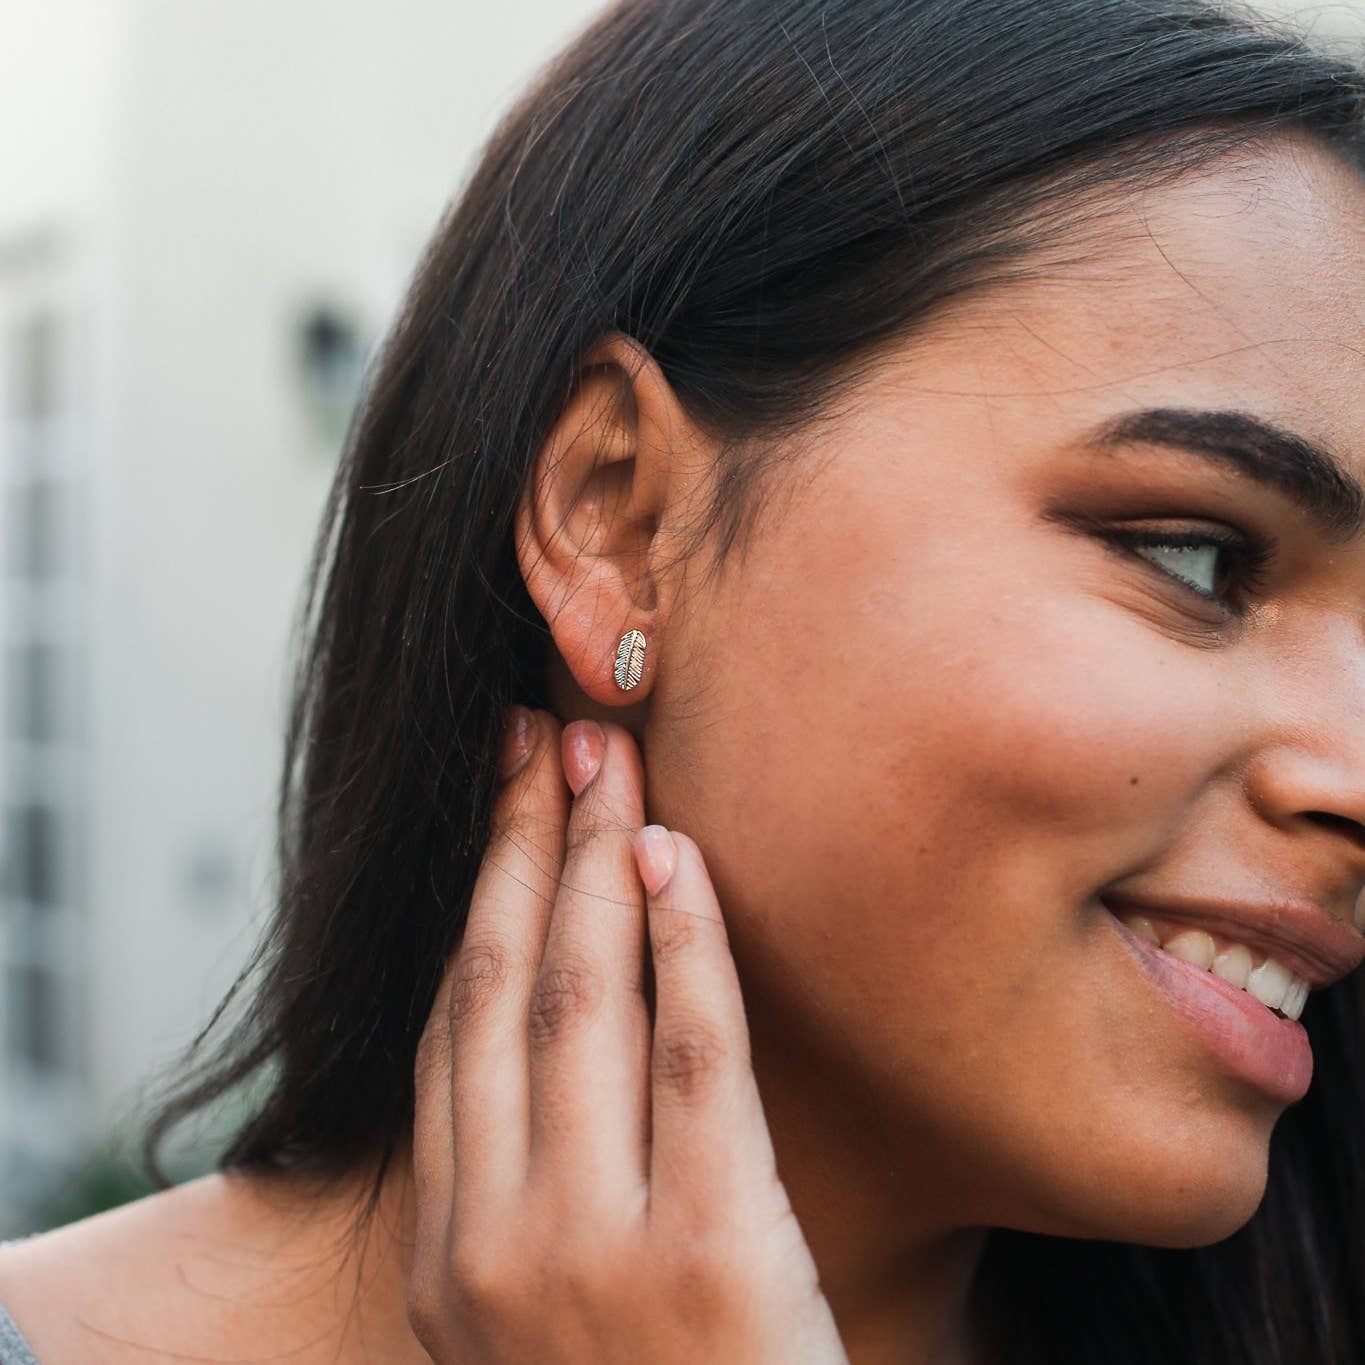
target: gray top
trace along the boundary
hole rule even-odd
[[[0,1365],[40,1365],[25,1339],[2,1304],[0,1304]]]
[[[40,1365],[24,1337],[2,1304],[0,1304],[0,1365]],[[10,1242],[0,1241],[0,1247],[11,1244],[24,1238],[15,1238]]]

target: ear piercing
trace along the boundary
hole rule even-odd
[[[630,690],[638,684],[642,675],[646,638],[639,629],[631,629],[622,636],[618,648],[615,664],[615,680],[620,690]]]

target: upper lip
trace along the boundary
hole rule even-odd
[[[1268,901],[1191,899],[1116,892],[1099,897],[1109,910],[1123,909],[1181,921],[1260,949],[1315,988],[1329,985],[1348,975],[1365,961],[1365,939],[1347,924],[1329,915],[1315,903],[1289,897],[1277,898]]]

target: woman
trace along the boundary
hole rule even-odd
[[[279,913],[200,1067],[167,1096],[148,1141],[251,1079],[262,1088],[214,1175],[0,1252],[0,1297],[43,1364],[176,1358],[486,1362],[526,1361],[1357,1362],[1365,1359],[1365,1106],[1358,901],[1365,878],[1365,254],[1365,74],[1250,15],[1185,0],[635,0],[604,13],[511,112],[431,245],[360,411],[320,537],[282,786]]]

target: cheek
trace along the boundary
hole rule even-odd
[[[959,536],[898,555],[853,550],[792,592],[790,572],[748,576],[743,608],[708,616],[708,638],[727,647],[693,659],[708,723],[687,727],[686,752],[670,763],[691,789],[672,786],[678,822],[701,843],[758,971],[768,971],[786,1009],[809,1016],[812,1028],[851,1038],[848,1019],[873,1005],[898,1025],[901,1052],[1019,1025],[1018,1009],[1034,1011],[1054,965],[1085,948],[1087,900],[1105,883],[1126,874],[1173,839],[1220,754],[1214,657],[1174,643],[1138,614],[1078,582],[1070,568],[1037,563],[1037,543],[968,542]],[[1031,565],[1024,590],[1018,565]]]
[[[1016,902],[1022,885],[1035,885],[1056,912],[1059,897],[1085,897],[1175,836],[1195,797],[1226,755],[1228,719],[1217,656],[1167,638],[1147,618],[1058,569],[1035,566],[1023,590],[1018,568],[1038,552],[1035,544],[1012,547],[996,538],[975,547],[955,541],[950,555],[881,560],[880,577],[865,562],[748,606],[735,668],[714,660],[714,686],[726,688],[726,722],[712,730],[703,766],[711,773],[707,801],[721,819],[743,818],[745,859],[754,866],[759,849],[798,886],[827,885],[827,869],[837,870],[843,895],[884,896],[894,888],[898,918],[912,904],[917,924],[936,933],[966,933],[957,894],[945,897],[944,886],[999,892],[1006,877]]]
[[[953,542],[951,556],[872,554],[794,580],[790,572],[748,576],[744,607],[707,616],[707,651],[692,650],[679,723],[658,733],[666,823],[677,823],[702,844],[727,915],[754,1028],[777,1036],[787,1056],[824,1057],[836,1074],[857,1073],[910,1130],[936,1134],[941,1158],[988,1170],[1018,1169],[1024,1187],[1056,1193],[1055,1219],[1071,1207],[1099,1207],[1141,1168],[1150,1189],[1183,1188],[1192,1147],[1219,1155],[1199,1173],[1210,1198],[1191,1213],[1254,1207],[1264,1124],[1203,1128],[1186,1056],[1154,1057],[1149,1030],[1163,1028],[1090,902],[1099,887],[1159,857],[1179,837],[1199,796],[1236,741],[1220,654],[1176,642],[1135,601],[1038,554],[1037,537],[1027,544]],[[1052,1159],[1086,1141],[1100,1154],[1090,1165]],[[1140,1208],[1111,1210],[1117,1227],[1136,1226]]]

